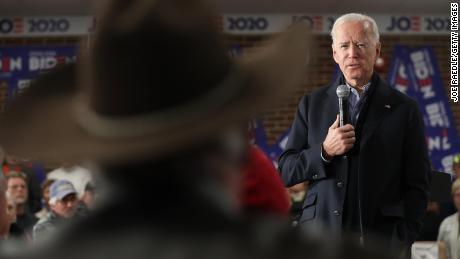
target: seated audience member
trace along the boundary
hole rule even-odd
[[[460,241],[459,230],[460,195],[460,180],[458,177],[454,182],[452,186],[452,196],[454,204],[457,210],[457,212],[443,220],[439,229],[438,237],[438,241],[443,241],[445,245],[447,258],[450,259],[455,259],[459,258]]]
[[[0,243],[1,245],[2,241],[8,238],[9,231],[11,222],[10,221],[11,218],[8,213],[6,192],[7,186],[7,184],[3,174],[0,173]]]
[[[6,154],[4,159],[2,168],[3,172],[6,176],[11,172],[20,172],[24,173],[27,177],[28,194],[28,198],[27,202],[28,210],[32,213],[38,212],[41,208],[41,195],[40,182],[39,178],[31,163],[26,161],[23,159],[13,155]]]
[[[445,202],[442,202],[438,205],[440,205],[439,211],[440,209],[440,217],[443,219],[457,212],[457,210],[453,202],[454,201],[449,201]],[[459,178],[460,176],[460,154],[453,155],[452,172],[451,179],[452,177],[452,182]]]
[[[49,190],[51,185],[55,180],[50,179],[46,179],[42,184],[42,209],[34,215],[40,220],[46,218],[48,214],[50,211],[49,203],[50,195]]]
[[[84,193],[79,202],[76,209],[76,215],[79,217],[87,217],[88,215],[94,208],[96,200],[96,193],[95,186],[93,181],[87,183],[85,189]]]
[[[7,195],[13,200],[16,205],[16,225],[27,235],[26,239],[30,239],[32,228],[38,220],[30,210],[31,209],[27,206],[28,194],[27,176],[21,172],[10,171],[6,177],[7,181]]]
[[[45,218],[40,220],[33,228],[33,237],[34,241],[41,239],[49,238],[50,236],[60,224],[73,218],[75,214],[77,207],[78,203],[77,192],[73,186],[71,182],[64,180],[57,180],[51,184],[50,189],[50,197],[49,199],[50,211]]]
[[[97,193],[96,187],[94,181],[91,181],[87,183],[85,189],[84,194],[81,200],[84,205],[90,210],[92,209],[96,200]]]
[[[290,198],[291,203],[290,214],[290,221],[293,226],[298,226],[299,221],[302,214],[303,209],[303,205],[306,193],[307,193],[308,186],[308,182],[303,182],[298,184],[297,184],[287,188]]]
[[[429,201],[428,203],[426,212],[422,220],[423,223],[421,231],[418,237],[417,236],[417,241],[435,241],[437,238],[439,227],[443,219],[440,214],[440,203],[435,201]]]
[[[9,232],[9,239],[12,238],[16,238],[19,240],[24,237],[26,237],[24,230],[17,225],[17,206],[13,198],[8,195],[7,196],[7,210],[9,218],[10,225]],[[27,239],[23,241],[28,241]]]
[[[273,164],[263,152],[257,147],[252,144],[249,148],[248,160],[247,165],[244,171],[243,176],[242,204],[245,211],[250,214],[261,215],[269,215],[283,217],[287,219],[289,214],[289,202],[288,195],[282,183],[279,175]]]

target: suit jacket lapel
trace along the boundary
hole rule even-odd
[[[394,108],[390,99],[391,92],[388,86],[383,83],[379,81],[379,83],[370,87],[376,87],[375,91],[369,100],[369,105],[362,131],[361,135],[362,140],[359,148],[363,148],[374,132],[378,127],[381,122],[391,111]]]

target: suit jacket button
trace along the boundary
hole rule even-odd
[[[333,213],[335,216],[340,216],[340,211],[336,210],[334,210]]]
[[[342,181],[338,181],[340,182],[337,182],[337,187],[339,188],[343,188],[344,184]]]
[[[312,177],[313,179],[317,179],[318,177],[317,173],[316,175],[315,173]]]

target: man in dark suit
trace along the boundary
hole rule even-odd
[[[331,33],[333,41],[332,46],[334,60],[339,66],[343,75],[334,83],[311,93],[302,98],[290,133],[286,151],[280,157],[279,165],[283,181],[288,187],[307,180],[311,184],[303,206],[303,214],[300,220],[300,225],[320,227],[338,235],[345,232],[363,243],[376,237],[383,239],[384,244],[399,251],[407,249],[414,240],[421,227],[421,219],[427,206],[430,167],[424,135],[422,119],[416,102],[386,85],[374,71],[373,67],[381,48],[377,26],[372,18],[359,14],[347,14],[336,20]],[[338,117],[338,102],[336,91],[338,85],[347,85],[351,91],[349,99],[349,123],[339,128]]]

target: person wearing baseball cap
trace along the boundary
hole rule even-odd
[[[55,228],[63,222],[73,218],[75,214],[77,207],[78,203],[77,192],[72,183],[66,180],[56,180],[50,187],[50,197],[49,204],[51,210],[45,218],[41,220],[34,226],[33,231],[33,238],[35,241],[43,238],[43,236],[49,236],[49,234],[53,232]]]

